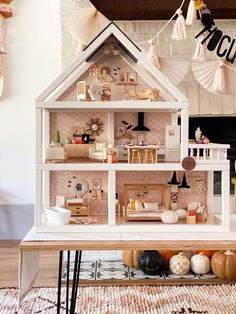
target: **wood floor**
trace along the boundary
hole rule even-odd
[[[19,241],[0,241],[0,288],[5,287],[18,287],[18,265],[19,261],[18,252],[18,247]],[[39,272],[36,281],[34,285],[35,287],[46,286],[52,287],[57,285],[58,258],[58,252],[42,252],[40,256],[40,263]]]

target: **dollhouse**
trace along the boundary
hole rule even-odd
[[[189,105],[188,100],[146,57],[144,53],[112,22],[92,41],[74,61],[36,100],[36,181],[35,224],[37,232],[155,232],[229,232],[230,215],[229,192],[229,162],[227,158],[228,145],[189,141],[188,132]],[[216,210],[213,198],[214,171],[221,172],[221,201],[220,212]]]

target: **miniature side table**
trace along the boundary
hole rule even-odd
[[[236,213],[236,177],[232,177],[231,179],[231,183],[234,184],[234,207],[233,212]]]

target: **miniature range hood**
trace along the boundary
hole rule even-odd
[[[145,126],[144,123],[144,112],[138,112],[138,125],[131,130],[134,131],[150,131],[150,129]]]

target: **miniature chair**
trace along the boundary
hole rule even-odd
[[[138,163],[141,163],[140,151],[137,149],[132,149],[131,154],[132,158],[131,156],[131,163],[135,163],[135,161],[138,161]]]
[[[89,158],[93,160],[102,160],[104,162],[107,158],[107,143],[96,143],[95,148],[94,147],[90,147],[89,150]]]
[[[149,149],[145,149],[144,152],[144,163],[150,163],[148,162],[153,163],[154,163],[153,152],[153,150]]]

